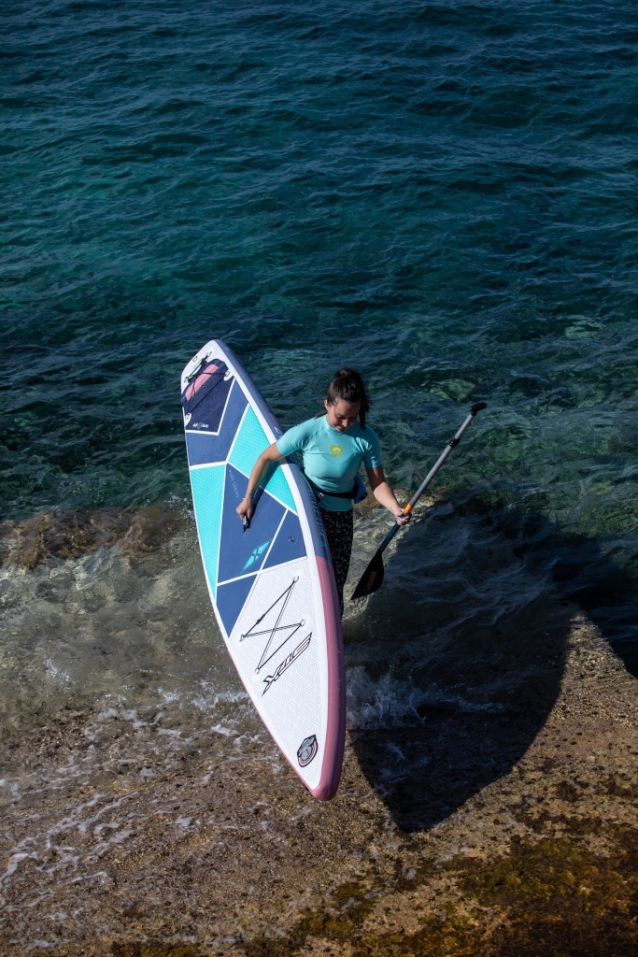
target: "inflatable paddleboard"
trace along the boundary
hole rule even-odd
[[[340,611],[328,547],[316,501],[294,457],[271,467],[255,496],[255,511],[246,531],[235,510],[246,493],[248,477],[260,453],[283,434],[277,420],[239,360],[223,342],[212,339],[187,364],[182,375],[182,401],[191,485],[201,553],[209,593],[223,639],[249,696],[274,741],[313,796],[323,801],[333,797],[339,784],[345,736],[345,680]]]

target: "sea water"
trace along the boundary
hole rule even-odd
[[[0,685],[5,726],[24,729],[71,702],[90,703],[89,737],[115,716],[141,729],[172,713],[164,738],[166,761],[182,739],[175,726],[216,728],[242,742],[262,733],[221,644],[206,592],[192,515],[179,395],[181,368],[210,337],[222,338],[237,352],[285,428],[317,412],[334,369],[352,363],[364,373],[373,400],[369,420],[381,438],[386,472],[404,499],[414,491],[476,400],[488,403],[431,487],[431,496],[386,555],[386,582],[364,605],[346,604],[345,628],[350,732],[421,722],[430,707],[503,715],[524,690],[541,686],[550,663],[565,653],[565,609],[581,606],[634,674],[638,669],[636,622],[638,470],[636,466],[638,233],[636,224],[638,25],[631,0],[562,0],[238,2],[29,0],[6,5],[1,43],[2,407],[0,425],[2,531]],[[390,525],[388,514],[363,509],[357,516],[351,586]],[[373,785],[400,778],[407,757],[390,749]],[[160,526],[149,549],[130,529]],[[15,795],[32,785],[8,776],[3,784]]]

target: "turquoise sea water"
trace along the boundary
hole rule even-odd
[[[577,600],[633,668],[636,611],[638,470],[636,466],[638,234],[638,22],[633,0],[513,0],[506,2],[383,0],[235,3],[31,0],[6,5],[0,42],[1,78],[2,391],[0,496],[3,518],[20,521],[42,511],[134,507],[171,501],[188,505],[189,491],[179,398],[179,375],[188,358],[209,338],[221,337],[239,354],[285,427],[316,412],[332,370],[349,361],[367,376],[374,403],[370,420],[382,438],[386,468],[396,486],[414,489],[476,400],[490,404],[441,475],[442,506],[407,536],[375,621],[413,634],[419,614],[457,636],[469,620],[485,632],[524,607],[533,623],[537,601]],[[362,688],[364,664],[354,655],[354,676]],[[27,629],[40,636],[42,621],[34,617]]]

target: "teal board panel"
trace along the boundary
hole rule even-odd
[[[274,469],[271,476],[267,480],[264,487],[272,496],[276,498],[296,514],[297,510],[288,482],[281,468],[277,465]]]
[[[204,564],[209,583],[214,595],[216,596],[221,518],[225,468],[223,464],[206,468],[193,469],[190,474],[198,531]]]
[[[248,408],[228,460],[230,464],[247,476],[249,476],[258,457],[265,448],[270,444],[252,408]],[[277,467],[273,469],[264,487],[274,497],[296,514],[297,510],[290,488],[281,468]]]
[[[248,407],[230,455],[228,462],[248,477],[258,457],[270,444],[252,408]]]

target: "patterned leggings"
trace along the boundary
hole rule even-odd
[[[331,555],[339,601],[343,605],[343,591],[349,568],[353,539],[353,510],[336,512],[320,509],[321,514]]]

